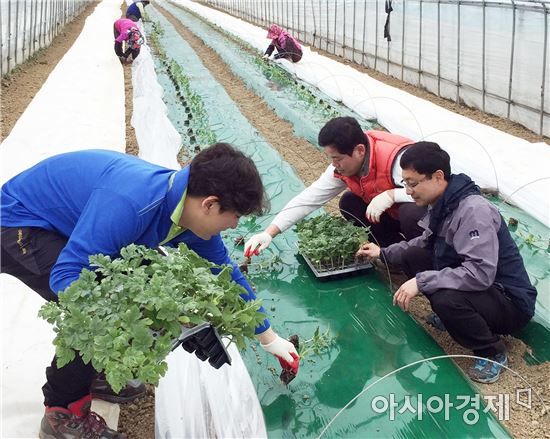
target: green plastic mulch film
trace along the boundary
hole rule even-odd
[[[465,430],[471,405],[460,405],[461,397],[475,402],[476,395],[450,359],[420,362],[395,374],[391,372],[422,359],[442,355],[442,349],[406,314],[392,306],[387,287],[376,274],[326,283],[315,281],[306,267],[296,259],[296,237],[292,230],[276,239],[271,247],[254,260],[249,275],[270,316],[274,328],[282,335],[299,334],[302,340],[311,337],[317,329],[329,332],[335,343],[324,355],[305,357],[297,378],[287,387],[279,382],[277,362],[262,350],[252,347],[243,354],[263,408],[269,437],[316,437],[334,419],[323,437],[507,437],[508,433],[492,415],[485,412],[482,403],[478,409],[471,429]],[[191,88],[200,96],[208,115],[210,126],[218,141],[230,142],[253,158],[261,173],[275,214],[304,187],[291,168],[266,142],[244,117],[222,87],[215,81],[194,52],[165,19],[152,8],[148,12],[152,20],[160,23],[165,33],[160,41],[168,57],[179,63],[189,79]],[[233,46],[182,10],[166,6],[178,19],[199,36],[218,41],[238,65]],[[244,219],[238,229],[227,234],[226,242],[235,260],[242,259],[242,247],[236,248],[232,241],[239,235],[247,236],[264,228],[272,217]],[[182,111],[174,98],[175,91],[171,82],[162,72],[162,63],[157,62],[159,81],[164,88],[169,114],[176,126]],[[379,382],[346,407],[351,400],[386,374],[391,374]],[[319,126],[313,126],[308,136],[316,136]],[[409,410],[407,406],[420,407],[419,411]],[[440,400],[446,409],[438,410]]]

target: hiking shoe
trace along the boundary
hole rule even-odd
[[[115,403],[127,403],[143,396],[146,394],[146,388],[144,384],[138,381],[129,382],[119,393],[115,393],[110,386],[103,375],[99,375],[92,383],[90,389],[90,393],[93,398]]]
[[[446,331],[446,329],[444,325],[439,316],[435,313],[430,313],[426,318],[426,322],[431,326],[441,331]]]
[[[90,410],[84,417],[78,417],[68,409],[60,407],[47,407],[44,417],[42,418],[39,437],[41,439],[127,439],[126,435],[111,429],[107,426],[103,418]]]
[[[468,371],[468,374],[472,380],[482,383],[492,383],[497,381],[502,370],[503,366],[507,366],[508,362],[506,353],[501,353],[493,357],[489,357],[486,359],[476,359]]]

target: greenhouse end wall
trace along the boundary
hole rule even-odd
[[[405,81],[440,96],[519,123],[538,134],[550,137],[550,100],[548,96],[550,85],[550,62],[548,54],[548,30],[550,2],[543,1],[419,0],[365,0],[205,0],[200,2],[266,28],[271,23],[276,23],[287,29],[304,43]]]
[[[15,67],[25,61],[40,49],[48,46],[68,22],[72,21],[92,0],[0,0],[0,69],[2,77]]]

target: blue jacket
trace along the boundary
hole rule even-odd
[[[188,185],[189,167],[176,171],[161,167],[127,154],[104,150],[87,150],[58,155],[47,159],[11,179],[2,186],[0,208],[1,226],[6,227],[37,227],[56,232],[69,239],[52,269],[50,277],[50,288],[57,294],[65,289],[78,278],[82,268],[89,268],[88,256],[100,253],[115,257],[119,256],[120,249],[131,243],[154,248],[164,241],[172,224],[170,216],[180,201]],[[176,246],[181,241],[202,257],[216,264],[232,264],[234,268],[232,274],[233,280],[245,288],[248,294],[242,294],[243,300],[255,299],[255,294],[237,266],[233,263],[219,234],[206,241],[188,230],[163,245]],[[256,333],[264,332],[270,325],[267,319],[256,329]],[[169,180],[173,176],[173,183],[169,189]]]
[[[142,18],[142,16],[141,12],[136,3],[139,3],[137,2],[133,2],[127,9],[126,14],[126,18],[133,15],[134,16],[135,16],[138,20]]]

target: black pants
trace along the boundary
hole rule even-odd
[[[383,213],[380,218],[380,223],[376,224],[368,222],[366,215],[366,211],[368,204],[360,197],[350,191],[346,191],[340,199],[339,206],[342,216],[358,226],[370,226],[370,231],[374,238],[374,242],[380,246],[385,247],[404,239],[409,240],[422,234],[423,230],[417,223],[425,215],[427,208],[418,206],[414,203],[402,203],[399,209],[399,220],[394,219],[388,213]]]
[[[124,43],[115,41],[114,45],[114,49],[117,56],[120,57],[128,58],[130,54],[132,55],[132,59],[135,60],[138,56],[140,52],[140,49],[133,49],[129,48],[128,47],[126,51],[123,51],[123,44]],[[117,31],[116,27],[113,27],[114,35],[115,39],[121,34]]]
[[[49,286],[50,273],[67,241],[65,237],[53,232],[38,228],[23,227],[15,228],[2,227],[0,238],[1,247],[0,272],[12,275],[20,280],[48,301],[57,301],[57,297],[51,290]],[[69,403],[73,402],[88,394],[92,380],[96,377],[97,373],[90,364],[84,364],[81,358],[78,354],[74,360],[60,369],[56,365],[56,356],[46,371],[47,382],[42,388],[46,406],[67,407]]]
[[[505,345],[498,334],[510,334],[516,332],[528,323],[530,317],[520,311],[501,289],[493,285],[489,289],[482,291],[463,291],[447,289],[442,289],[427,295],[433,310],[439,317],[454,340],[460,345],[472,350],[475,355],[485,357],[505,352]],[[402,254],[402,265],[406,274],[411,278],[418,273],[432,269],[432,251],[416,247],[411,247]]]

